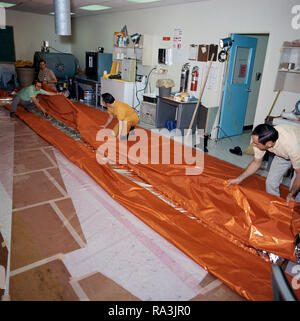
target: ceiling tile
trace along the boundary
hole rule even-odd
[[[74,17],[78,16],[97,15],[104,14],[110,12],[117,12],[147,8],[152,8],[156,7],[169,6],[179,4],[184,4],[194,2],[211,1],[209,0],[160,0],[159,2],[147,3],[136,3],[130,2],[126,0],[70,0],[71,11],[76,13]],[[6,10],[13,10],[43,14],[48,14],[54,10],[53,5],[53,0],[7,0],[8,2],[17,4],[18,5]],[[79,7],[89,5],[96,4],[108,6],[112,8],[107,10],[99,11],[88,11],[79,9]]]

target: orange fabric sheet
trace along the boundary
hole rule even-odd
[[[185,214],[180,213],[151,193],[111,169],[109,165],[99,165],[94,151],[71,139],[44,120],[19,108],[17,115],[42,137],[61,150],[71,161],[84,170],[117,201],[205,268],[241,295],[250,300],[272,300],[271,273],[270,264],[257,255],[256,249],[270,252],[291,260],[295,261],[294,250],[295,235],[299,232],[299,207],[286,207],[284,199],[267,194],[264,190],[264,178],[254,175],[241,185],[226,187],[226,180],[240,173],[241,169],[211,156],[204,155],[204,172],[199,176],[185,176],[185,169],[189,165],[176,165],[171,156],[171,164],[132,164],[122,165],[144,181],[152,185],[153,189],[187,211]],[[73,104],[63,96],[40,97],[40,101],[48,113],[61,120],[67,122],[79,131],[84,140],[96,150],[102,143],[95,140],[100,125],[105,123],[107,114],[79,103]],[[167,141],[163,139],[156,144],[159,151]],[[172,148],[178,148],[177,143],[170,141]],[[128,147],[134,146],[135,142],[128,142]],[[114,127],[114,121],[109,127]],[[288,192],[283,187],[283,193]]]

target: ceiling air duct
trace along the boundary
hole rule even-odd
[[[71,35],[71,25],[70,4],[70,0],[54,0],[55,21],[55,31],[57,35],[63,35],[61,36]]]

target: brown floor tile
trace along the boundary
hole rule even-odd
[[[37,172],[35,173],[15,176],[13,182],[13,208],[18,208],[23,207],[58,198],[63,197],[62,193],[61,193],[43,172]]]
[[[44,152],[49,155],[49,156],[53,161],[57,166],[57,164],[56,157],[52,149],[50,148],[43,148]]]
[[[69,283],[70,276],[62,261],[57,260],[19,274],[10,278],[10,293],[12,301],[77,301],[79,300]]]
[[[26,149],[31,149],[38,148],[46,146],[50,146],[48,142],[47,142],[39,136],[37,135],[23,135],[25,136],[19,135],[21,136],[15,136],[14,144],[15,150],[16,151],[18,151]]]
[[[73,205],[73,203],[71,199],[64,199],[66,200],[57,201],[56,204],[62,213],[66,218],[72,226],[79,236],[80,236],[84,243],[88,243],[87,242],[82,231],[80,223],[75,209]]]
[[[0,229],[0,265],[4,266],[6,269],[7,267],[8,251],[6,246],[4,245],[3,247],[4,240]]]
[[[78,282],[83,290],[91,301],[140,301],[139,299],[131,294],[126,290],[122,287],[110,279],[101,274],[98,272],[86,278],[81,280]]]
[[[29,171],[52,167],[53,165],[49,160],[43,153],[41,150],[33,150],[29,151],[23,151],[15,152],[14,155],[14,174],[17,174]]]
[[[27,265],[36,261],[36,257],[43,258],[47,258],[60,253],[66,253],[71,252],[80,248],[78,244],[74,239],[50,205],[46,204],[45,205],[39,206],[24,210],[17,211],[12,214],[14,218],[12,228],[12,265],[14,269]],[[33,248],[25,249],[23,244],[25,236],[34,244]],[[27,235],[17,234],[21,227],[15,227],[15,222],[21,224],[27,232]],[[26,255],[22,252],[27,252]]]
[[[6,275],[7,274],[7,270],[8,256],[8,251],[6,246],[2,246],[2,244],[4,241],[3,237],[0,230],[0,266],[4,267],[5,271]],[[0,287],[0,298],[1,300],[1,296],[4,295],[4,289],[1,289]]]
[[[207,286],[212,282],[216,280],[217,280],[217,278],[211,274],[209,272],[205,277],[200,283],[200,286],[203,288]]]
[[[34,131],[21,120],[18,119],[15,123],[15,135],[30,134],[37,134]]]
[[[40,248],[36,243],[31,233],[30,227],[23,221],[22,217],[17,213],[13,213],[12,218],[12,223],[11,246],[10,269],[12,271],[18,268],[31,264],[44,258]]]
[[[246,299],[242,297],[237,293],[230,289],[229,287],[222,283],[219,286],[204,294],[200,294],[195,297],[190,301],[246,301]],[[212,282],[210,282],[205,285],[202,285],[202,287],[208,286],[207,285]],[[217,279],[212,276],[211,281],[215,281],[212,278]]]
[[[246,299],[234,291],[224,284],[222,284],[217,288],[216,288],[213,294],[219,301],[223,300],[224,301],[246,301]]]
[[[61,176],[60,171],[58,168],[54,168],[52,169],[48,169],[47,171],[56,181],[64,190],[67,194],[66,186],[65,188],[64,182]]]

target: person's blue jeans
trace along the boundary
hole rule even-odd
[[[21,105],[28,111],[30,111],[35,108],[35,104],[31,101],[26,101],[22,100],[19,96],[15,96],[11,104],[10,112],[15,113],[17,109],[17,105]]]

